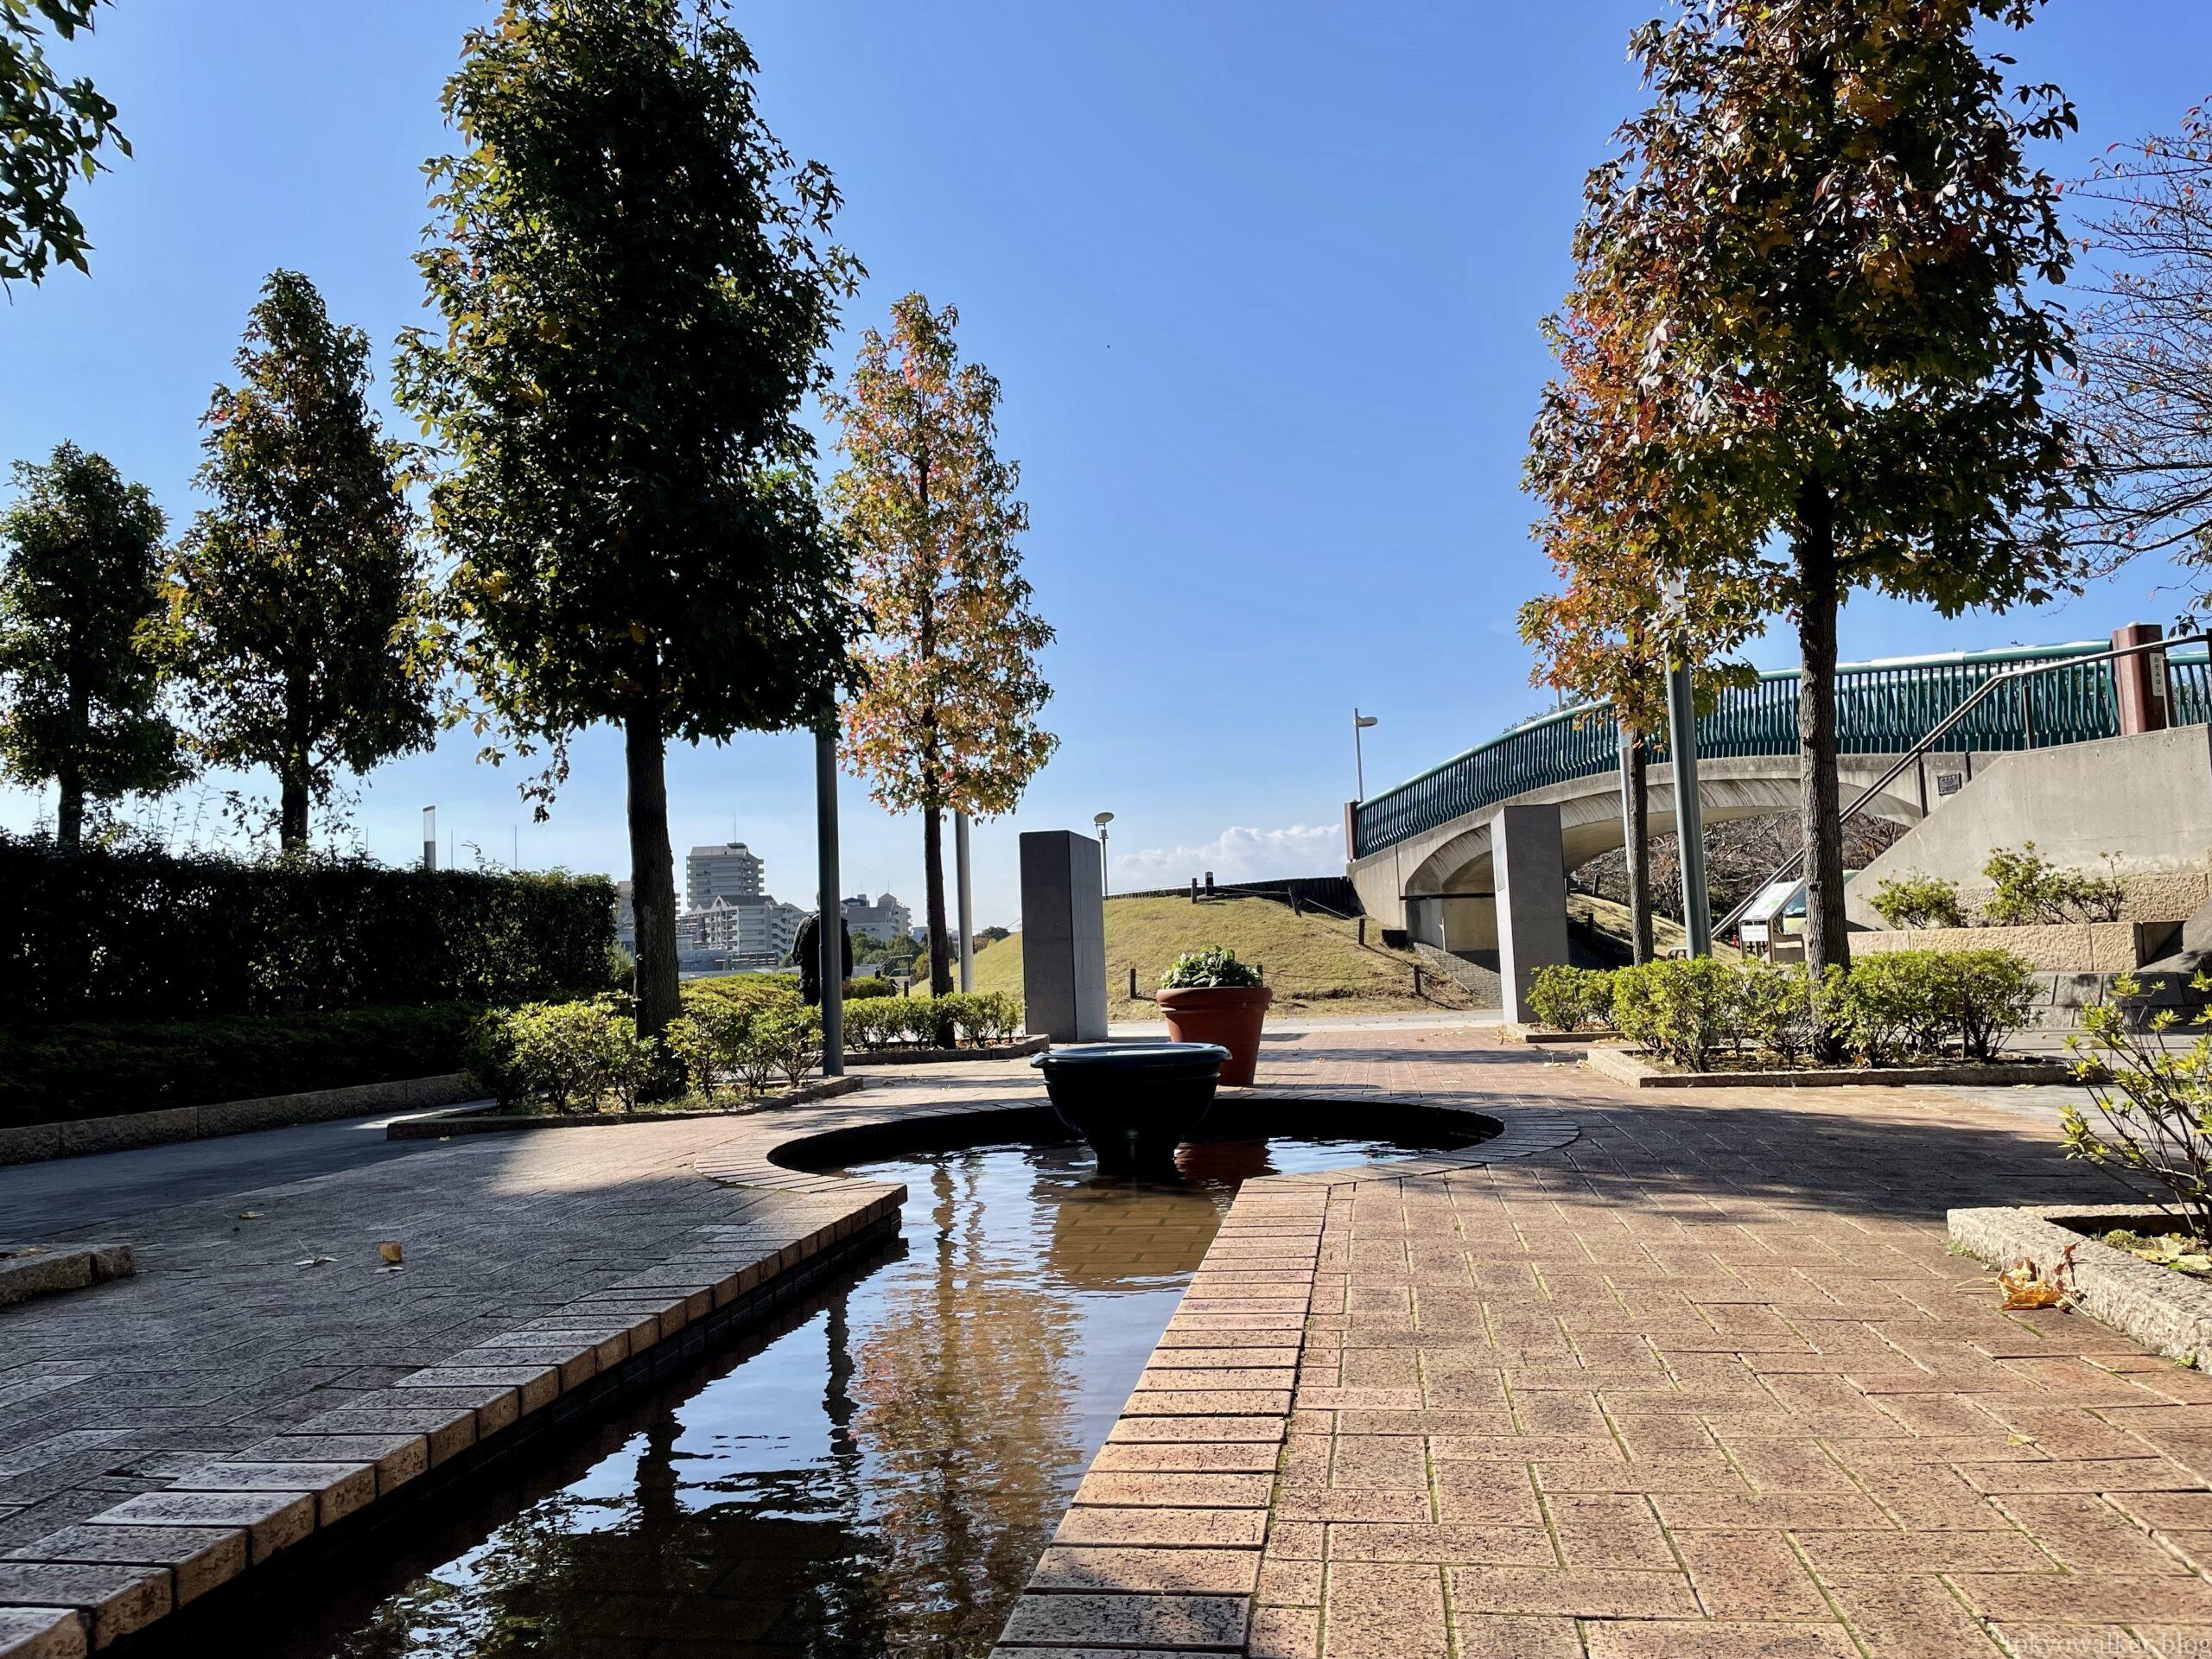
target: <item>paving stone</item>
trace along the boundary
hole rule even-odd
[[[1260,1558],[1256,1551],[1240,1549],[1053,1547],[1046,1551],[1031,1579],[1031,1590],[1231,1595],[1253,1593],[1260,1579]]]
[[[250,1536],[254,1565],[309,1536],[315,1525],[316,1507],[314,1497],[308,1493],[158,1491],[141,1494],[86,1518],[89,1524],[129,1527],[149,1525],[245,1529]]]
[[[76,1525],[49,1533],[32,1543],[9,1550],[9,1556],[46,1561],[99,1563],[168,1567],[172,1574],[174,1604],[181,1605],[244,1572],[249,1562],[249,1538],[245,1530],[202,1527]]]
[[[92,1648],[103,1648],[146,1626],[169,1611],[174,1604],[170,1574],[165,1567],[112,1564],[0,1560],[0,1605],[29,1608],[72,1607],[85,1616]]]
[[[1238,1651],[1243,1648],[1249,1608],[1243,1597],[1189,1595],[1110,1595],[1075,1592],[1023,1595],[1002,1633],[1004,1643],[1017,1646],[1025,1643],[1064,1647],[1077,1644],[1193,1650]]]
[[[89,1637],[86,1618],[73,1609],[49,1607],[0,1607],[0,1654],[10,1659],[80,1659],[89,1651]]]

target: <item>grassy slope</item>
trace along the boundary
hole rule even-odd
[[[1128,998],[1128,969],[1136,968],[1139,988],[1149,993],[1173,957],[1182,952],[1219,943],[1263,967],[1279,1011],[1354,1014],[1425,1011],[1466,1006],[1465,995],[1439,975],[1425,976],[1429,1000],[1416,999],[1412,993],[1412,955],[1358,947],[1353,924],[1314,914],[1294,915],[1287,906],[1261,899],[1224,899],[1196,906],[1181,898],[1109,898],[1105,912],[1110,1019],[1153,1020],[1158,1013],[1148,1001],[1133,1004]],[[1021,991],[1021,935],[989,944],[975,957],[977,989]]]
[[[1631,938],[1629,907],[1591,893],[1570,891],[1567,904],[1569,917],[1624,943]],[[1681,924],[1656,912],[1652,917],[1655,949],[1662,952],[1683,944],[1685,935]],[[1732,960],[1741,955],[1732,945],[1715,944],[1715,956]]]

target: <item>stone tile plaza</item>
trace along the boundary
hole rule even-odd
[[[0,1],[0,1659],[2184,1659],[2212,1654],[2212,9],[2163,0],[1580,0],[1573,7],[744,4],[736,0]]]

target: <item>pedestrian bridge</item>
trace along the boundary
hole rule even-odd
[[[1584,704],[1524,723],[1348,810],[1349,873],[1368,913],[1446,950],[1485,952],[1497,945],[1490,849],[1491,819],[1503,805],[1545,804],[1560,807],[1563,854],[1569,870],[1623,844],[1618,731],[1609,704]],[[1928,752],[1865,807],[1871,816],[1911,825],[1964,785],[1983,757],[2119,735],[2121,728],[2113,669],[2105,641],[1842,664],[1837,675],[1840,788],[1854,799],[1993,677],[2030,667],[2045,670],[1986,698],[1943,738],[1945,752]],[[1728,690],[1699,722],[1699,798],[1707,823],[1796,812],[1799,807],[1798,673],[1793,670],[1762,675],[1755,685]],[[2212,668],[2202,652],[2164,657],[2169,723],[2204,723],[2212,714]],[[1666,743],[1647,739],[1651,834],[1672,831],[1673,773]]]

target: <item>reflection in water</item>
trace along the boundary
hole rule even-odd
[[[255,1633],[226,1624],[226,1650],[270,1659],[683,1656],[787,1659],[985,1655],[1095,1448],[1103,1439],[1240,1180],[1261,1173],[1343,1166],[1389,1148],[1369,1141],[1216,1142],[1184,1148],[1180,1186],[1096,1185],[1083,1146],[1001,1146],[899,1160],[854,1172],[906,1183],[902,1251],[718,1369],[672,1386],[605,1436],[591,1462],[557,1489],[460,1520],[473,1546],[427,1538],[370,1593]]]

